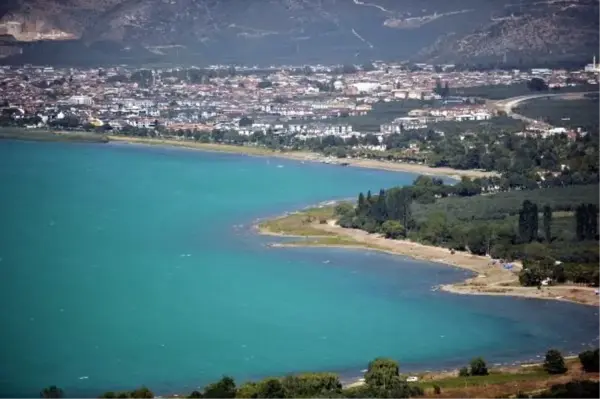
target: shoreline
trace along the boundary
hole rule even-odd
[[[112,136],[108,136],[109,143],[133,144],[183,148],[211,152],[216,152],[254,156],[263,156],[310,162],[325,163],[324,161],[331,158],[318,153],[301,151],[279,152],[264,147],[240,146],[226,144],[204,143],[192,141],[169,139],[160,139],[124,136]],[[463,176],[475,178],[498,176],[497,172],[489,172],[477,170],[461,170],[444,167],[436,168],[425,165],[366,159],[343,158],[335,161],[346,163],[350,167],[357,167],[388,171],[409,173],[433,176],[443,176],[459,180]],[[338,162],[330,164],[342,166]]]
[[[293,234],[275,231],[263,222],[255,226],[259,234],[264,235],[294,238],[300,238],[299,240],[282,243],[272,243],[268,245],[275,248],[296,247],[320,247],[343,248],[376,251],[459,268],[470,271],[476,275],[454,283],[431,286],[433,291],[439,290],[453,294],[468,295],[487,295],[517,297],[521,298],[565,301],[588,306],[600,306],[599,297],[595,293],[597,288],[584,286],[570,285],[545,286],[540,288],[520,286],[517,275],[523,266],[517,262],[512,262],[512,270],[505,269],[503,265],[489,257],[476,255],[462,251],[451,251],[446,248],[427,245],[407,240],[394,240],[385,238],[377,234],[371,234],[361,230],[344,228],[335,224],[335,220],[328,219],[327,223],[311,222],[308,226],[309,234]],[[290,215],[270,219],[270,221],[282,220]],[[302,215],[301,211],[295,215]]]

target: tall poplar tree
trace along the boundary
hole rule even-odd
[[[576,207],[575,213],[576,225],[576,236],[577,240],[581,241],[585,239],[586,221],[585,223],[586,217],[587,212],[584,205],[581,204]]]
[[[598,233],[598,206],[593,204],[587,204],[587,230],[586,228],[587,235],[587,239],[591,240],[595,240]]]
[[[552,222],[552,211],[550,207],[551,206],[546,205],[543,209],[543,219],[544,237],[545,241],[549,243],[550,242],[552,241],[552,230],[551,226]]]

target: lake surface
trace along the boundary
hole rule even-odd
[[[339,371],[345,376],[355,376],[376,356],[396,357],[404,370],[454,367],[482,354],[490,363],[534,359],[550,347],[577,351],[589,344],[597,345],[598,321],[596,308],[557,302],[509,298],[453,295],[429,290],[434,285],[457,280],[468,275],[463,270],[371,252],[337,249],[267,248],[273,238],[256,236],[251,229],[254,220],[331,199],[355,196],[358,191],[411,183],[413,175],[265,158],[197,152],[189,150],[117,145],[0,141],[0,396],[38,396],[40,389],[55,383],[70,396],[99,394],[108,390],[131,389],[144,384],[157,393],[189,392],[227,373],[241,380],[301,371]]]

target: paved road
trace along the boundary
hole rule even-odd
[[[491,105],[497,109],[504,112],[512,118],[522,120],[528,123],[538,125],[536,126],[550,128],[553,127],[548,124],[526,116],[513,112],[513,109],[519,105],[520,103],[540,98],[554,98],[571,99],[569,100],[584,98],[584,95],[598,93],[594,91],[589,92],[580,92],[560,93],[556,93],[534,94],[515,97],[497,101],[490,102]]]

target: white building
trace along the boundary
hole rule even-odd
[[[600,65],[596,64],[596,58],[594,55],[592,64],[587,64],[585,67],[585,72],[596,73],[600,73]]]
[[[92,105],[93,101],[90,97],[86,96],[73,96],[68,99],[68,103],[74,105]]]
[[[369,93],[375,90],[380,86],[379,83],[369,82],[358,82],[351,85],[360,93]]]

